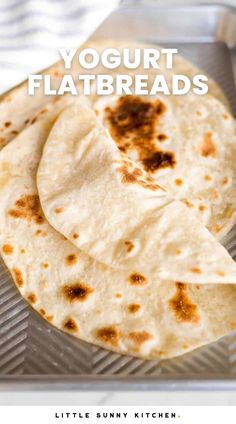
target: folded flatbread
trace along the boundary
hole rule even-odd
[[[58,328],[69,333],[73,336],[123,354],[138,356],[142,358],[163,358],[176,356],[217,339],[236,327],[236,289],[234,285],[187,285],[180,282],[166,282],[147,280],[138,274],[125,271],[115,271],[97,262],[79,250],[49,225],[41,209],[36,183],[36,174],[45,141],[58,113],[65,105],[56,104],[57,109],[49,106],[44,117],[27,128],[0,152],[0,173],[1,177],[0,192],[0,249],[4,260],[21,294],[42,317]],[[72,238],[77,239],[80,234],[74,233]]]
[[[145,96],[105,97],[98,99],[93,106],[97,114],[109,131],[112,137],[116,142],[119,149],[140,165],[156,182],[165,186],[174,197],[184,202],[195,214],[198,219],[219,239],[229,232],[236,220],[236,167],[235,163],[236,151],[236,124],[234,119],[228,112],[224,105],[214,98],[209,96],[199,97],[190,94],[186,96],[160,96],[153,98]]]
[[[141,275],[143,279],[181,281],[189,283],[236,283],[236,264],[223,247],[197,219],[184,203],[175,200],[137,164],[122,154],[108,132],[102,125],[92,110],[83,101],[65,109],[58,118],[47,140],[38,170],[37,181],[41,203],[48,222],[79,248],[97,260],[116,269],[123,269]]]

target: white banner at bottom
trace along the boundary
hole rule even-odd
[[[107,424],[158,424],[162,423],[189,424],[211,423],[218,424],[236,424],[236,406],[146,406],[59,406],[0,406],[0,423],[5,424],[23,423],[28,424]]]

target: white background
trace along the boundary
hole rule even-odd
[[[225,421],[228,424],[235,424],[236,411],[236,407],[229,408],[218,406],[214,408],[206,407],[173,407],[175,406],[166,407],[162,405],[157,407],[153,406],[141,406],[129,407],[124,406],[116,407],[102,406],[85,407],[72,407],[64,406],[58,407],[54,406],[48,407],[28,407],[27,409],[22,407],[14,407],[10,408],[4,407],[0,408],[1,419],[4,423],[21,422],[25,424],[32,424],[32,420],[36,424],[53,424],[55,423],[60,424],[64,423],[97,424],[98,422],[102,424],[110,423],[119,424],[152,424],[165,422],[183,424],[199,424],[199,422],[208,422],[216,424],[220,424]],[[122,414],[120,417],[115,418],[117,412]],[[139,413],[138,417],[135,417],[135,413]],[[109,418],[110,413],[115,415]],[[77,414],[75,419],[73,413]],[[149,414],[150,418],[145,415]],[[162,414],[160,418],[158,414]],[[175,415],[171,416],[173,412]],[[155,415],[152,417],[153,412]],[[97,419],[97,413],[99,414]]]
[[[89,405],[183,405],[236,405],[236,392],[216,392],[212,391],[200,392],[123,392],[36,392],[12,392],[0,392],[0,405]],[[9,73],[9,69],[6,67],[0,71],[0,78],[1,84],[0,89],[2,92],[11,85],[16,84],[19,80],[24,78],[25,74],[31,66],[32,58],[30,58],[28,65],[22,68],[21,76],[18,71]],[[161,4],[174,3],[225,3],[236,6],[236,0],[231,0],[213,1],[215,0],[200,1],[192,0],[188,1],[174,0],[170,1],[162,0],[155,0]],[[16,60],[9,51],[5,50],[4,57],[5,62]],[[14,4],[16,0],[8,0],[6,1],[0,0],[0,8],[5,4],[9,5]],[[53,62],[52,58],[45,55],[43,66]],[[71,8],[76,1],[72,0],[67,0]],[[24,58],[23,65],[27,56],[25,51],[22,57]],[[31,0],[33,7],[37,0]],[[1,28],[1,35],[5,31]],[[36,64],[36,68],[43,68]],[[3,16],[0,9],[0,18]],[[111,1],[107,0],[107,4]]]

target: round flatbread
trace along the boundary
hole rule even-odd
[[[43,118],[37,121],[26,129],[0,152],[0,173],[1,177],[0,192],[0,250],[4,260],[21,294],[43,318],[56,327],[80,339],[106,348],[122,354],[137,356],[145,359],[173,357],[215,340],[236,327],[236,289],[234,285],[188,285],[178,282],[161,282],[146,280],[137,274],[124,271],[115,271],[97,262],[79,250],[49,225],[41,208],[36,183],[36,174],[45,141],[58,113],[66,106],[57,104],[57,108],[49,106]],[[74,241],[80,234],[73,233]],[[55,212],[60,215],[59,209]]]

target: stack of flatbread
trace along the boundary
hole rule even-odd
[[[236,264],[219,241],[234,226],[236,213],[235,165],[236,143],[236,125],[223,94],[215,82],[210,79],[208,95],[201,97],[196,95],[143,97],[136,96],[75,98],[69,96],[47,98],[39,90],[34,97],[28,97],[26,84],[17,88],[3,98],[0,104],[1,151],[0,156],[0,244],[1,254],[22,296],[51,324],[81,339],[117,352],[147,359],[173,357],[215,340],[236,328]],[[159,70],[170,82],[173,72],[192,76],[200,71],[182,58],[177,58],[173,70],[165,70],[164,63]],[[91,44],[100,51],[111,46],[121,49],[125,46],[134,49],[136,44],[106,40]],[[63,72],[62,64],[58,64],[46,72],[51,74],[56,88]],[[71,73],[76,76],[79,71],[76,59]],[[103,69],[99,66],[96,71],[102,74]],[[150,72],[150,85],[154,75]]]

